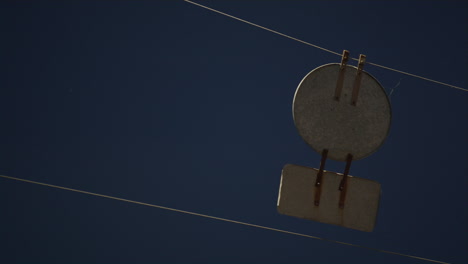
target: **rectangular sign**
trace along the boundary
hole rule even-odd
[[[278,212],[282,214],[350,228],[370,232],[373,230],[376,220],[378,210],[381,188],[379,183],[371,180],[350,176],[348,175],[346,195],[344,201],[344,207],[340,208],[339,204],[341,191],[339,189],[343,174],[328,171],[324,171],[321,186],[320,202],[317,207],[314,203],[316,189],[315,185],[318,169],[288,164],[283,167],[282,173],[277,208]]]

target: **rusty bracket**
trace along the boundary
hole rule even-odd
[[[340,70],[339,72],[336,86],[334,99],[337,101],[339,101],[343,85],[345,71],[346,69],[347,62],[349,58],[349,51],[345,50],[343,50],[342,58],[340,66]]]
[[[360,54],[359,59],[357,71],[353,87],[352,95],[352,99],[351,104],[354,106],[356,106],[357,101],[360,87],[361,83],[362,73],[363,68],[366,61],[366,55]]]
[[[347,157],[345,169],[342,180],[341,180],[339,188],[340,193],[339,208],[343,209],[344,207],[347,189],[347,184],[348,176],[352,160],[353,157],[352,154],[348,154]]]
[[[322,156],[319,170],[317,174],[317,176],[315,186],[315,193],[314,204],[315,206],[319,206],[320,202],[321,190],[323,175],[326,159],[327,159],[328,149],[324,149],[322,152]]]

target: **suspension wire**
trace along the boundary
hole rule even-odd
[[[183,0],[185,1],[192,4],[202,7],[209,10],[223,15],[234,19],[248,24],[257,27],[271,32],[290,39],[297,41],[302,43],[322,50],[336,55],[341,56],[341,53],[338,53],[310,43],[290,36],[279,32],[259,25],[245,20],[228,14],[206,6],[187,0]]]
[[[342,54],[319,46],[299,39],[290,36],[279,32],[265,27],[228,14],[206,6],[202,5],[198,3],[187,0],[183,0],[186,2],[206,9],[217,13],[251,25],[265,30],[287,38],[294,40],[299,42],[313,47],[330,53],[335,55],[342,56]],[[453,88],[468,92],[468,89],[449,84],[438,81],[428,78],[406,72],[388,67],[374,63],[366,62],[366,64],[392,71],[402,74],[417,78],[442,85]],[[358,58],[350,58],[353,60],[358,61]]]
[[[8,176],[0,175],[0,177],[7,179],[30,183],[49,187],[59,189],[95,196],[105,198],[136,204],[182,213],[206,218],[227,222],[273,231],[314,239],[360,248],[380,252],[382,253],[396,255],[409,258],[422,260],[435,263],[448,264],[450,263],[441,261],[395,252],[368,247],[355,244],[338,241],[319,237],[305,234],[288,231],[264,226],[249,223],[217,217],[173,208],[157,205],[111,196],[65,187],[29,180]]]

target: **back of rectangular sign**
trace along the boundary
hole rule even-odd
[[[347,183],[347,189],[343,208],[339,208],[340,193],[339,187],[343,174],[328,171],[324,171],[321,186],[320,202],[318,206],[314,205],[314,200],[316,189],[315,185],[318,169],[288,164],[284,166],[282,173],[277,208],[279,213],[286,215],[312,220],[324,223],[337,225],[363,231],[371,232],[375,225],[378,210],[381,188],[379,183],[371,180],[356,177],[348,176]]]

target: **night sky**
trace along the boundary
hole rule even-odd
[[[352,164],[350,175],[375,180],[383,185],[376,228],[369,233],[277,214],[276,205],[282,167],[287,163],[318,168],[321,156],[311,149],[298,134],[292,118],[292,100],[298,84],[307,73],[323,64],[340,62],[340,57],[260,29],[182,1],[155,1],[1,1],[0,6],[1,47],[0,132],[0,174],[246,222],[386,250],[454,263],[468,263],[468,118],[468,93],[463,91],[367,65],[365,69],[377,79],[391,95],[392,123],[388,138],[376,153]],[[429,263],[424,261],[260,229],[0,178],[0,263]],[[340,53],[346,48],[355,59],[362,52],[368,61],[467,88],[468,1],[368,1],[197,1],[200,3]],[[326,170],[340,172],[344,171],[344,162],[327,161]]]

